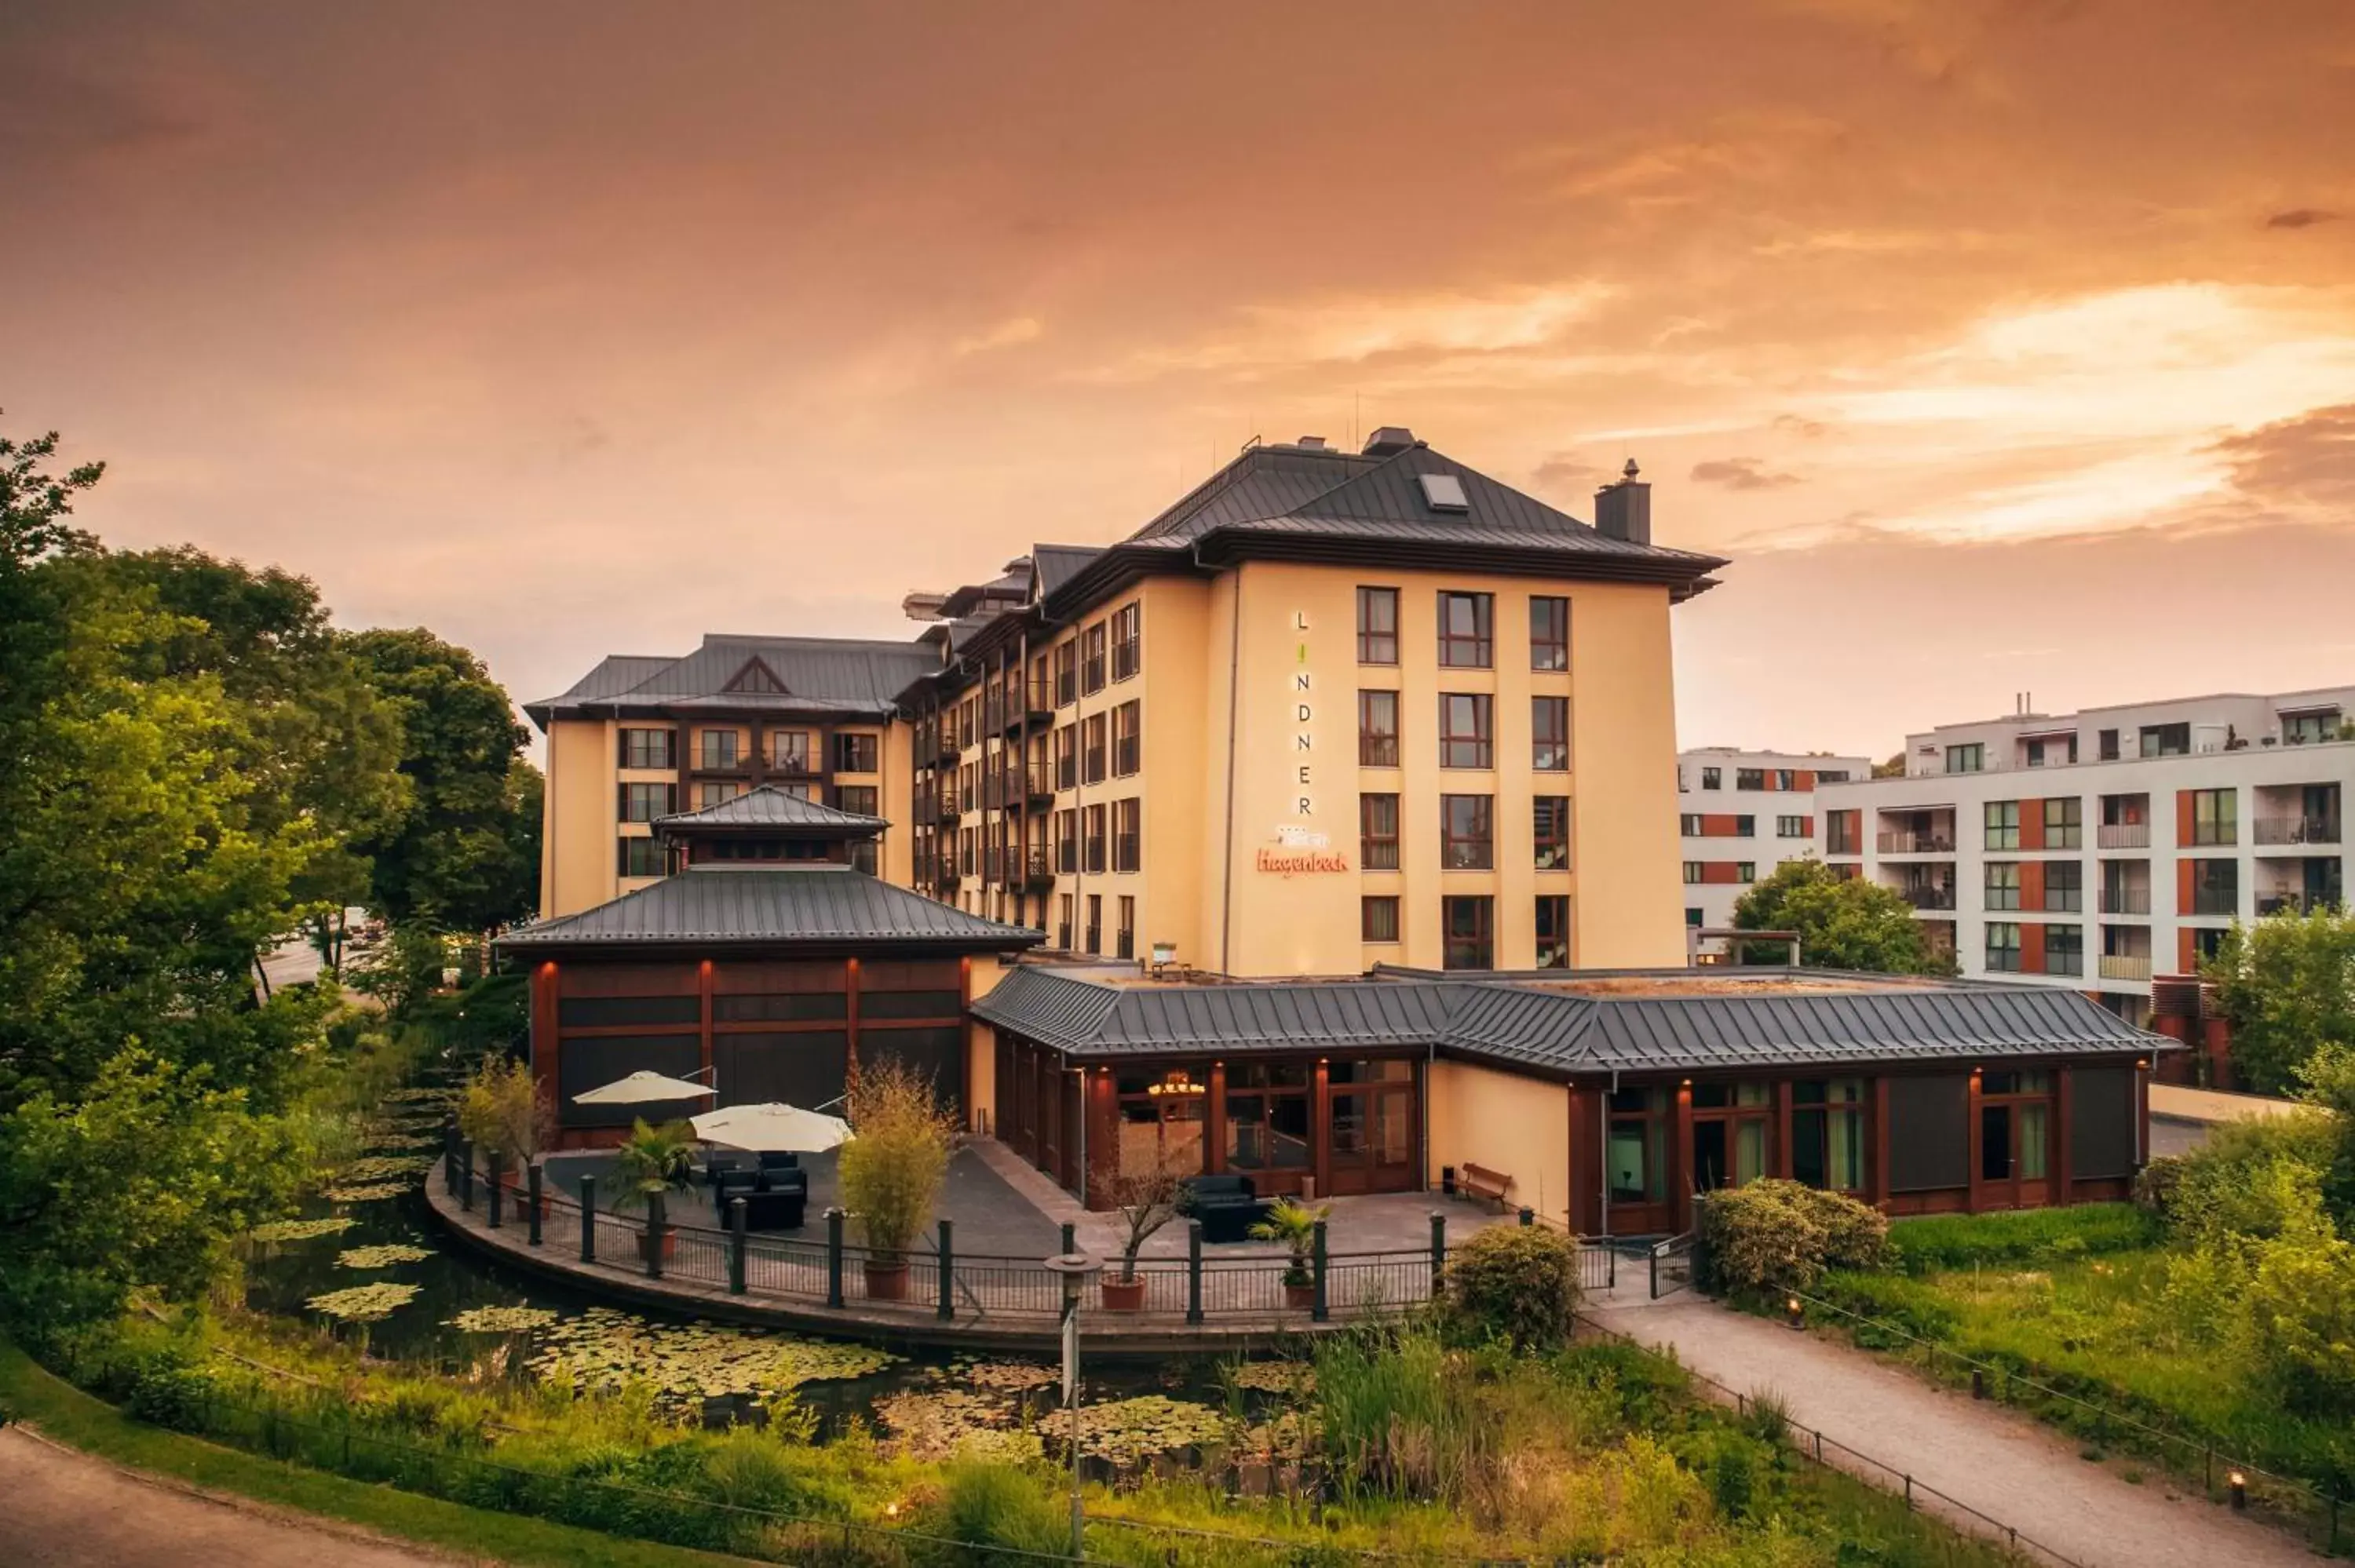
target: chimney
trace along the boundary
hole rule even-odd
[[[1401,427],[1380,427],[1372,431],[1362,450],[1365,456],[1388,457],[1419,445],[1411,429]]]
[[[1294,444],[1302,450],[1325,450],[1327,446],[1326,439],[1320,435],[1304,435],[1297,438]]]
[[[1624,468],[1622,480],[1598,489],[1594,502],[1594,524],[1598,531],[1607,536],[1647,546],[1651,542],[1649,495],[1650,485],[1638,480],[1639,467],[1631,457]]]

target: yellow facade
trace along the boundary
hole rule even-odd
[[[1570,1091],[1566,1086],[1461,1061],[1437,1060],[1429,1065],[1427,1090],[1426,1185],[1438,1188],[1443,1168],[1476,1164],[1512,1180],[1508,1201],[1555,1220],[1563,1220],[1571,1209]]]

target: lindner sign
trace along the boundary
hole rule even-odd
[[[1295,611],[1291,627],[1295,643],[1288,699],[1292,709],[1293,742],[1287,758],[1287,790],[1293,807],[1291,820],[1275,825],[1275,845],[1259,847],[1254,860],[1257,871],[1282,874],[1348,873],[1350,868],[1345,856],[1329,849],[1329,836],[1316,826],[1313,768],[1317,693],[1310,662],[1309,621],[1304,611]]]

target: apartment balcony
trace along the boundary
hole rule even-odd
[[[2097,847],[2101,849],[2142,849],[2149,847],[2150,831],[2148,822],[2101,823],[2097,829]]]
[[[2195,888],[2191,906],[2188,913],[2194,917],[2229,918],[2238,915],[2237,895],[2230,891]]]
[[[2261,918],[2283,915],[2297,916],[2316,913],[2338,907],[2344,902],[2340,889],[2333,887],[2328,889],[2268,891],[2260,893],[2255,899],[2256,915]]]
[[[1912,886],[1895,889],[1910,906],[1918,911],[1953,911],[1956,905],[1955,889],[1951,887]]]
[[[2259,846],[2324,844],[2336,845],[2342,842],[2341,822],[2338,817],[2291,815],[2287,816],[2259,817],[2255,820],[2254,842]]]
[[[1084,951],[1090,954],[1101,954],[1101,926],[1092,925],[1084,928]]]
[[[953,768],[960,762],[963,749],[954,736],[943,736],[937,740],[934,759],[938,766]]]
[[[1031,849],[1022,859],[1021,886],[1025,891],[1042,892],[1050,890],[1054,883],[1055,875],[1048,853],[1043,849]]]
[[[691,771],[700,774],[732,776],[744,775],[751,771],[753,759],[750,753],[724,754],[708,751],[695,753]]]
[[[1054,704],[1052,688],[1045,683],[1033,683],[1021,693],[1009,695],[999,727],[1004,732],[1015,732],[1028,725],[1047,727],[1052,724]]]
[[[1955,839],[1952,832],[1881,832],[1877,836],[1878,852],[1882,854],[1951,854],[1955,853]]]
[[[985,885],[1004,881],[1005,858],[1002,850],[992,846],[985,852],[983,878]]]
[[[2150,912],[2150,895],[2148,887],[2104,887],[2100,898],[2100,912],[2105,915],[2148,916]]]
[[[1024,800],[1029,810],[1045,811],[1051,807],[1055,791],[1052,782],[1044,768],[1028,769],[1024,776]]]
[[[1124,959],[1135,959],[1135,932],[1129,928],[1116,931],[1114,957]]]
[[[2152,960],[2148,955],[2105,955],[2098,958],[2098,974],[2100,979],[2127,981],[2147,981],[2151,978]]]

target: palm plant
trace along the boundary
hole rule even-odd
[[[1294,1287],[1305,1287],[1314,1282],[1310,1263],[1314,1250],[1317,1225],[1327,1217],[1330,1205],[1320,1205],[1312,1209],[1287,1196],[1278,1200],[1247,1233],[1255,1240],[1281,1242],[1288,1247],[1290,1255],[1283,1283]]]
[[[654,1195],[690,1187],[694,1133],[687,1122],[672,1121],[656,1128],[638,1118],[628,1138],[614,1151],[614,1171],[620,1184],[614,1207],[645,1205]]]

